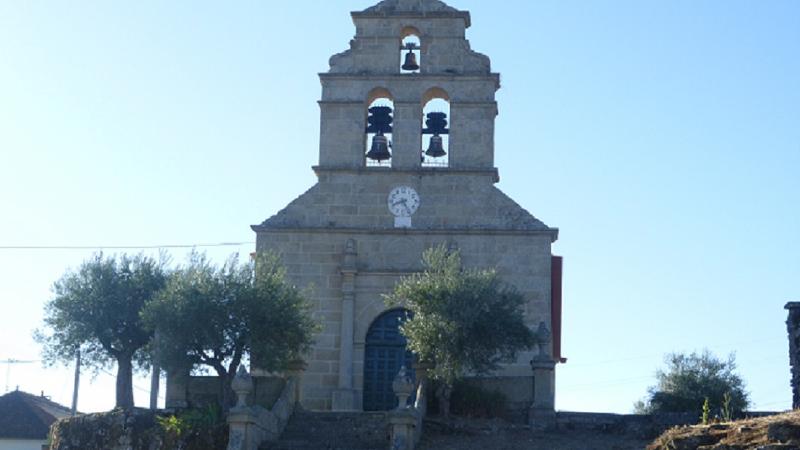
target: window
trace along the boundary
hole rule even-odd
[[[450,110],[449,96],[445,91],[439,88],[433,88],[427,92],[423,98],[423,111],[421,163],[423,167],[449,167],[450,160],[449,147],[449,132]]]
[[[379,88],[372,91],[368,99],[366,133],[365,166],[370,167],[392,167],[392,138],[394,105],[391,95],[388,90]]]
[[[399,71],[403,74],[407,74],[420,73],[421,53],[421,42],[419,36],[419,32],[416,28],[408,27],[403,30],[401,37],[401,47],[400,51],[401,55],[400,62],[401,66]]]

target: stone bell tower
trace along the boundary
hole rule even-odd
[[[527,298],[525,321],[533,328],[554,333],[545,349],[525,354],[485,382],[507,393],[515,408],[528,408],[534,402],[553,409],[553,367],[560,359],[560,265],[556,271],[550,246],[558,237],[558,230],[545,225],[495,187],[500,177],[494,165],[494,122],[498,111],[494,93],[499,89],[499,75],[491,72],[489,58],[472,50],[466,37],[471,15],[436,0],[386,0],[363,11],[351,13],[357,31],[348,50],[330,58],[330,70],[320,75],[322,85],[319,164],[313,168],[319,182],[271,218],[251,228],[257,233],[257,249],[278,251],[293,282],[302,287],[311,286],[315,317],[322,325],[302,380],[302,405],[313,410],[383,410],[393,408],[391,382],[401,365],[411,363],[398,327],[404,311],[386,307],[383,298],[401,277],[421,270],[420,256],[425,249],[442,244],[460,250],[465,266],[497,268],[504,280],[516,286]],[[530,362],[534,355],[539,363],[535,390]]]

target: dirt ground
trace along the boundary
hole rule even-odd
[[[652,450],[675,449],[693,449],[703,446],[707,448],[742,449],[779,448],[788,450],[800,448],[800,410],[786,413],[725,423],[674,428],[666,432],[656,440],[648,449]]]
[[[492,429],[481,431],[463,431],[455,432],[443,430],[428,426],[424,432],[420,450],[643,450],[650,442],[631,436],[583,431],[553,431],[549,432],[533,431],[524,427]]]

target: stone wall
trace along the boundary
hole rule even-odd
[[[222,421],[211,427],[199,427],[177,433],[160,424],[158,420],[161,413],[142,409],[128,410],[116,409],[109,412],[83,415],[59,420],[52,425],[50,450],[173,450],[177,449],[190,450],[223,450],[227,443],[227,427]]]
[[[314,303],[314,317],[323,325],[312,352],[307,356],[308,367],[303,377],[303,405],[309,409],[326,410],[331,409],[331,397],[339,382],[339,351],[341,342],[342,288],[341,260],[348,239],[356,240],[358,251],[358,271],[355,277],[355,306],[353,364],[354,389],[360,392],[363,381],[365,338],[370,325],[380,314],[388,309],[381,294],[388,293],[402,276],[421,270],[420,257],[425,249],[440,244],[455,244],[461,251],[467,267],[497,267],[504,280],[516,286],[528,300],[525,319],[533,328],[541,321],[550,322],[550,235],[483,234],[455,233],[445,235],[420,231],[401,234],[382,234],[369,231],[332,232],[327,230],[313,231],[274,231],[260,233],[258,250],[273,250],[281,254],[291,280],[299,286],[308,288]],[[508,366],[497,375],[516,378],[504,380],[512,391],[530,385],[532,373],[529,363],[533,353],[523,352],[516,363]],[[529,394],[519,401],[530,401]],[[518,377],[525,379],[521,385]]]
[[[794,409],[800,408],[800,302],[788,302],[784,308],[789,311],[787,321],[786,321],[789,345],[789,360],[791,368],[791,379],[790,384],[792,392],[793,404]]]
[[[221,403],[219,378],[215,376],[176,376],[176,374],[169,374],[167,383],[166,408],[199,408],[213,404],[217,405]],[[285,378],[269,376],[255,376],[253,379],[255,388],[253,394],[247,398],[248,404],[261,406],[268,409],[272,407],[281,394],[286,383]]]

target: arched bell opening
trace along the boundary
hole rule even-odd
[[[404,309],[395,309],[383,313],[375,319],[369,328],[365,339],[363,405],[364,411],[387,411],[396,409],[398,400],[392,389],[392,383],[403,365],[407,368],[407,373],[413,374],[412,365],[414,361],[412,353],[407,349],[406,338],[400,333],[400,326],[409,318],[410,312]]]
[[[377,88],[370,92],[367,101],[367,112],[365,132],[366,136],[365,165],[369,167],[392,167],[392,140],[394,103],[390,92],[383,88]]]
[[[423,110],[421,164],[424,167],[449,167],[450,163],[449,138],[450,108],[449,95],[442,88],[432,88],[423,97]]]
[[[401,74],[405,74],[420,73],[421,67],[421,40],[419,31],[413,27],[406,27],[401,31],[400,66],[400,70]]]

